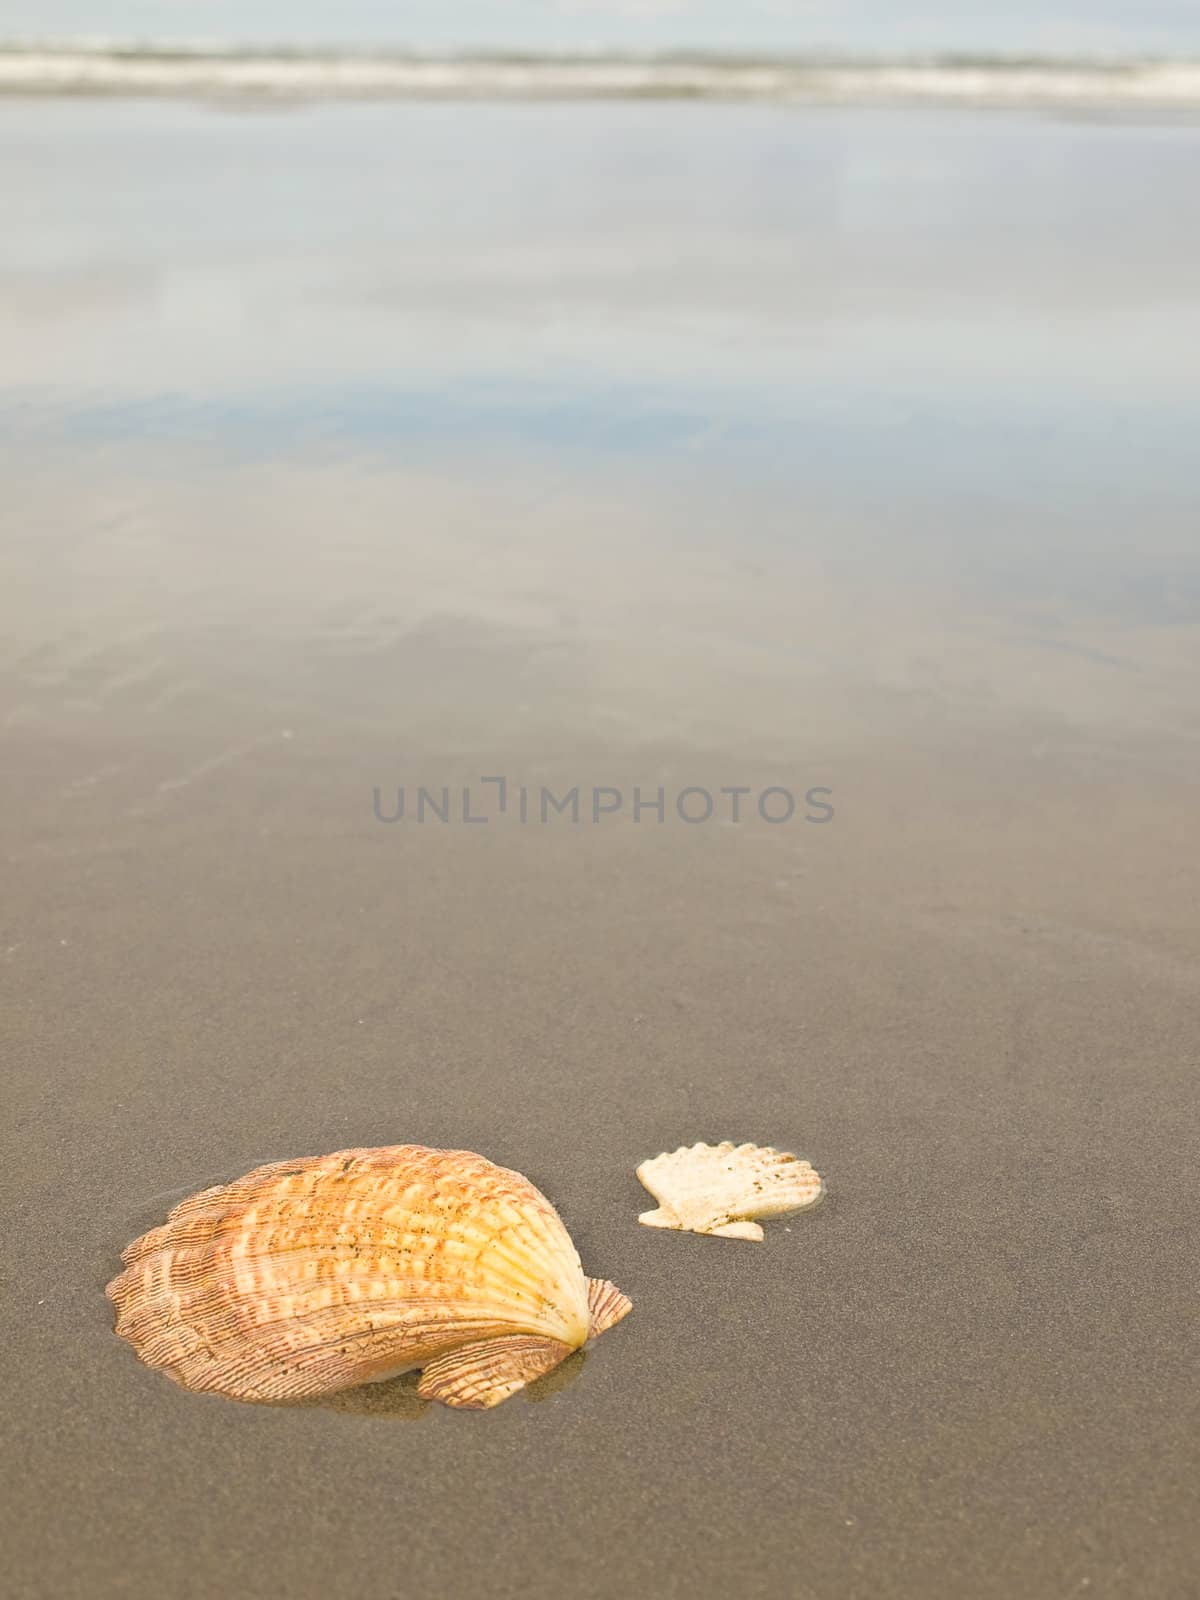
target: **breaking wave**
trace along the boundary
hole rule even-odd
[[[0,95],[209,96],[265,98],[370,98],[374,97],[556,99],[611,98],[700,99],[843,104],[1200,110],[1200,61],[1106,61],[960,57],[929,57],[889,61],[841,59],[737,59],[702,55],[533,57],[506,55],[421,56],[392,52],[123,44],[90,40],[48,44],[0,44]]]

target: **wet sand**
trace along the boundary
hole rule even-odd
[[[1175,128],[683,108],[346,108],[253,115],[117,105],[0,107],[11,238],[4,278],[0,705],[6,1346],[12,1372],[1,1535],[14,1596],[496,1595],[1186,1596],[1198,1563],[1195,1302],[1200,565],[1195,544],[1193,210],[1186,202],[1200,132]],[[114,1338],[103,1290],[124,1244],[190,1190],[276,1157],[399,1140],[472,1147],[527,1173],[558,1205],[590,1271],[616,1280],[635,1313],[554,1380],[484,1416],[422,1406],[407,1380],[316,1407],[255,1408],[177,1391]],[[678,1142],[730,1136],[796,1148],[827,1177],[829,1200],[750,1245],[641,1230],[636,1162]],[[832,790],[833,821],[633,818],[633,788]],[[619,788],[623,810],[597,823],[498,815],[485,774],[534,793]],[[450,789],[459,821],[379,822],[373,801],[421,786]],[[461,822],[464,785],[490,821]]]

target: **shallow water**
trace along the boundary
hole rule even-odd
[[[0,172],[7,222],[0,276],[0,636],[7,1187],[18,1219],[9,1244],[9,1353],[17,1368],[4,1540],[19,1594],[703,1593],[848,1595],[1184,1593],[1195,1559],[1192,1309],[1181,1249],[1193,1217],[1200,573],[1195,476],[1199,129],[1182,125],[695,106],[349,106],[242,112],[168,104],[0,103]],[[483,1418],[421,1410],[404,1383],[323,1408],[247,1408],[174,1390],[113,1338],[101,1289],[150,1202],[278,1156],[407,1139],[475,1148],[528,1173],[562,1209],[588,1267],[630,1292],[636,1311],[562,1381]],[[799,1148],[827,1178],[829,1203],[750,1246],[640,1230],[637,1161],[684,1140],[730,1136]],[[710,820],[681,817],[685,789],[713,797]],[[416,817],[421,785],[455,820]]]

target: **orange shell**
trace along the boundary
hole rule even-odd
[[[555,1209],[528,1180],[473,1153],[409,1146],[354,1150],[264,1166],[229,1185],[207,1189],[176,1206],[165,1223],[134,1242],[123,1253],[124,1270],[106,1288],[117,1309],[116,1330],[145,1362],[192,1390],[211,1390],[246,1400],[276,1401],[318,1396],[422,1366],[421,1392],[456,1406],[493,1406],[627,1314],[630,1303],[610,1283],[585,1279],[577,1253]]]

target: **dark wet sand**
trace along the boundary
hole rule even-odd
[[[904,303],[857,354],[865,399],[828,401],[826,472],[780,461],[761,367],[736,387],[744,341],[723,320],[752,273],[701,248],[741,189],[681,190],[682,309],[644,312],[665,341],[636,381],[643,411],[611,387],[580,412],[560,375],[542,411],[457,373],[455,334],[419,405],[354,387],[375,356],[352,341],[351,301],[399,360],[418,336],[336,264],[384,250],[364,200],[357,235],[314,227],[301,288],[284,219],[336,192],[324,131],[350,161],[362,124],[157,111],[166,161],[204,172],[206,137],[242,128],[247,169],[299,162],[270,250],[213,183],[208,244],[179,232],[137,121],[109,219],[72,212],[56,139],[100,159],[115,106],[56,132],[51,107],[21,110],[29,182],[50,183],[52,229],[21,190],[22,272],[8,284],[24,367],[5,391],[2,728],[5,1315],[4,1567],[13,1596],[415,1596],[1186,1597],[1199,1564],[1195,1324],[1199,621],[1193,485],[1173,475],[1187,359],[1169,336],[1124,370],[1122,428],[1075,425],[1095,385],[1082,355],[1077,392],[1053,389],[1065,347],[1133,349],[1160,308],[1194,318],[1155,220],[1102,262],[1073,329],[1029,287],[1071,248],[1087,263],[1106,181],[1143,193],[1142,167],[1183,174],[1173,134],[1128,128],[1088,162],[1078,129],[1040,130],[1076,208],[1064,224],[1044,172],[1029,204],[1001,195],[1012,273],[951,271],[944,300],[900,269],[941,260],[956,197],[931,177],[947,148],[930,124],[732,120],[730,138],[819,173],[830,135],[894,170],[896,214],[920,199],[910,231],[854,234],[850,178],[803,271],[863,273],[853,304],[818,309],[810,356],[857,324],[871,254]],[[615,1279],[635,1313],[556,1378],[484,1416],[423,1407],[408,1381],[308,1408],[253,1408],[176,1390],[114,1338],[103,1291],[123,1245],[190,1189],[278,1157],[403,1140],[472,1147],[525,1172],[559,1205],[590,1272]],[[372,788],[473,783],[490,772],[533,785],[831,787],[833,823],[486,825],[376,822]],[[828,1180],[828,1202],[751,1245],[639,1229],[638,1160],[684,1140],[757,1138],[804,1152]],[[721,356],[728,411],[653,433],[695,338]],[[556,315],[577,331],[628,290],[620,263],[582,268],[565,246]],[[548,384],[525,307],[465,335]],[[964,436],[982,462],[968,480],[959,437],[911,397],[927,383],[993,411]],[[323,366],[321,407],[299,415],[281,374],[309,316]],[[963,119],[964,164],[1005,169],[1004,144],[1036,133]],[[928,375],[916,348],[951,351],[960,314],[977,330],[972,364]],[[904,358],[912,413],[857,428]],[[992,295],[1003,280],[1017,332],[989,355]],[[660,237],[633,190],[624,226],[633,252]],[[462,381],[475,409],[434,427],[428,415]],[[889,514],[863,499],[861,459],[877,460]],[[499,130],[544,150],[540,125],[511,111]],[[502,250],[490,259],[501,299],[525,268]],[[1053,452],[1028,420],[1037,404],[1059,407]],[[579,227],[565,175],[550,215]],[[123,340],[132,370],[95,377]],[[336,365],[326,312],[354,350]],[[33,328],[47,283],[66,299]],[[760,218],[761,267],[780,243]],[[1129,503],[1086,485],[1121,478]],[[254,285],[279,289],[276,323]]]

